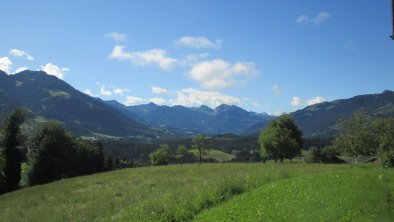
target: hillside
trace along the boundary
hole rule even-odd
[[[324,173],[304,176],[283,180],[262,186],[248,193],[238,196],[219,206],[209,209],[198,215],[194,221],[390,221],[394,218],[392,197],[394,193],[394,171],[387,171],[376,169],[353,169],[336,172]]]
[[[23,107],[29,110],[37,121],[46,121],[50,119],[55,119],[63,122],[66,128],[78,135],[102,134],[116,136],[154,136],[155,132],[115,109],[103,103],[98,100],[78,91],[65,82],[53,76],[41,71],[23,71],[12,76],[0,71],[0,116],[17,107]]]
[[[289,178],[310,174],[348,169],[347,165],[315,165],[293,164],[225,164],[195,164],[175,165],[156,167],[148,167],[127,169],[63,180],[56,182],[24,189],[0,196],[0,213],[2,220],[7,221],[119,221],[191,221],[201,210],[213,207],[228,200],[232,196],[251,191],[263,185]]]
[[[260,221],[261,217],[268,220],[286,221],[290,219],[298,221],[388,221],[393,217],[393,203],[391,198],[394,194],[394,170],[380,169],[370,166],[355,167],[347,165],[310,165],[290,163],[286,164],[225,164],[192,164],[137,168],[121,170],[63,180],[56,182],[24,189],[0,196],[0,214],[4,221],[146,221]]]
[[[253,125],[262,122],[267,122],[273,118],[267,114],[261,113],[249,112],[243,109],[233,105],[227,105],[223,104],[213,109],[203,105],[199,107],[194,107],[190,108],[178,105],[172,107],[164,105],[160,106],[153,103],[133,106],[125,106],[119,103],[112,101],[107,101],[108,104],[128,115],[136,117],[140,122],[147,123],[151,126],[156,127],[164,128],[177,131],[183,134],[196,134],[200,133],[209,134],[215,134],[230,133],[239,134]]]
[[[364,109],[374,118],[390,116],[394,116],[394,91],[387,90],[382,93],[378,94],[359,95],[348,99],[342,99],[329,102],[325,102],[306,107],[306,108],[291,113],[294,119],[303,132],[305,137],[318,136],[327,137],[335,133],[335,125],[338,120],[350,117],[352,113],[359,109]],[[266,123],[257,123],[245,132],[251,134],[258,132],[263,128],[264,128]]]

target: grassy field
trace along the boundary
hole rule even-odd
[[[226,164],[204,164],[200,166],[195,164],[181,166],[177,165],[128,169],[69,179],[17,191],[0,196],[0,209],[1,221],[152,221],[189,221],[194,219],[202,210],[217,207],[230,200],[237,195],[249,195],[254,192],[258,192],[265,185],[274,184],[289,178],[301,178],[307,175],[345,171],[352,168],[347,165],[309,165],[292,163],[284,164],[247,164],[230,163]],[[362,169],[359,171],[368,171],[368,169]]]
[[[219,206],[206,210],[197,216],[195,221],[394,221],[394,171],[370,168],[353,169],[349,169],[342,171],[317,174],[287,179],[264,185],[257,189],[234,198]]]
[[[206,155],[204,155],[204,158],[211,158],[219,162],[224,162],[229,161],[235,158],[235,155],[226,153],[222,151],[214,149],[210,149],[212,150],[208,150]],[[193,149],[189,151],[198,157],[198,151],[195,149]]]

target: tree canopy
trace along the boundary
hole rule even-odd
[[[266,128],[262,131],[259,137],[259,142],[261,149],[261,155],[264,157],[268,157],[272,158],[276,163],[278,160],[282,163],[284,159],[291,159],[298,155],[302,146],[302,133],[292,119],[290,115],[283,115],[270,122]]]
[[[2,182],[0,180],[0,193],[16,190],[19,186],[21,166],[22,159],[22,155],[19,147],[22,142],[22,136],[20,128],[26,119],[26,115],[25,110],[21,109],[14,109],[6,118],[4,122],[3,133],[2,131],[1,150],[0,148],[1,153],[0,158],[3,163],[0,165],[3,165],[0,170],[0,174],[2,170],[2,174],[0,177],[3,177]]]
[[[204,155],[206,155],[207,150],[211,149],[210,148],[210,141],[208,137],[201,135],[197,136],[192,139],[192,148],[197,149],[198,153],[199,164],[203,163],[202,162],[202,159]]]
[[[353,160],[356,164],[358,158],[362,155],[375,155],[377,150],[378,144],[372,121],[365,110],[359,110],[355,112],[350,118],[339,121],[338,125],[340,128],[340,132],[333,142],[336,147],[345,155],[353,158]]]
[[[381,119],[376,121],[376,127],[378,131],[379,148],[378,153],[379,161],[382,166],[387,167],[394,167],[394,118],[390,116],[390,118]]]
[[[167,165],[171,159],[170,149],[168,145],[166,144],[161,144],[159,148],[155,151],[149,155],[152,165]]]

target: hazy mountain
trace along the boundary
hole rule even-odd
[[[89,96],[75,89],[65,82],[42,71],[24,71],[14,75],[8,75],[0,70],[0,113],[2,115],[16,107],[24,107],[32,112],[36,121],[46,121],[49,119],[56,119],[64,123],[66,128],[79,135],[85,135],[97,133],[101,134],[119,136],[152,136],[155,134],[152,130],[121,112],[117,109],[111,107],[97,99]]]
[[[332,135],[335,131],[335,124],[339,119],[350,117],[357,109],[364,109],[373,117],[394,116],[394,92],[387,90],[382,93],[378,94],[359,95],[348,99],[343,99],[312,105],[300,110],[296,111],[291,114],[303,132],[305,137],[316,136],[322,136],[324,137]],[[255,133],[261,130],[265,125],[265,123],[258,123],[247,130],[246,133]]]
[[[190,108],[178,105],[170,107],[171,106],[160,106],[153,103],[140,105],[119,107],[120,110],[127,110],[133,114],[138,116],[150,124],[150,126],[165,128],[175,130],[181,133],[190,134],[202,133],[209,134],[232,133],[239,134],[256,123],[269,121],[273,118],[267,114],[256,113],[243,110],[243,109],[233,105],[221,105],[213,109],[203,105],[199,107],[194,107]],[[111,101],[107,101],[107,103],[112,103]]]

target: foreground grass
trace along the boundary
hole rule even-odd
[[[203,210],[217,205],[237,194],[250,191],[260,186],[287,178],[316,173],[342,170],[350,167],[345,165],[316,165],[294,164],[221,164],[185,165],[181,167],[177,165],[128,169],[64,180],[49,184],[25,189],[0,196],[0,209],[1,221],[136,221],[187,221],[192,219]]]
[[[385,170],[368,167],[359,167],[342,171],[318,174],[288,179],[261,186],[257,189],[234,198],[223,204],[205,211],[196,217],[195,221],[393,221],[394,217],[394,170]]]

